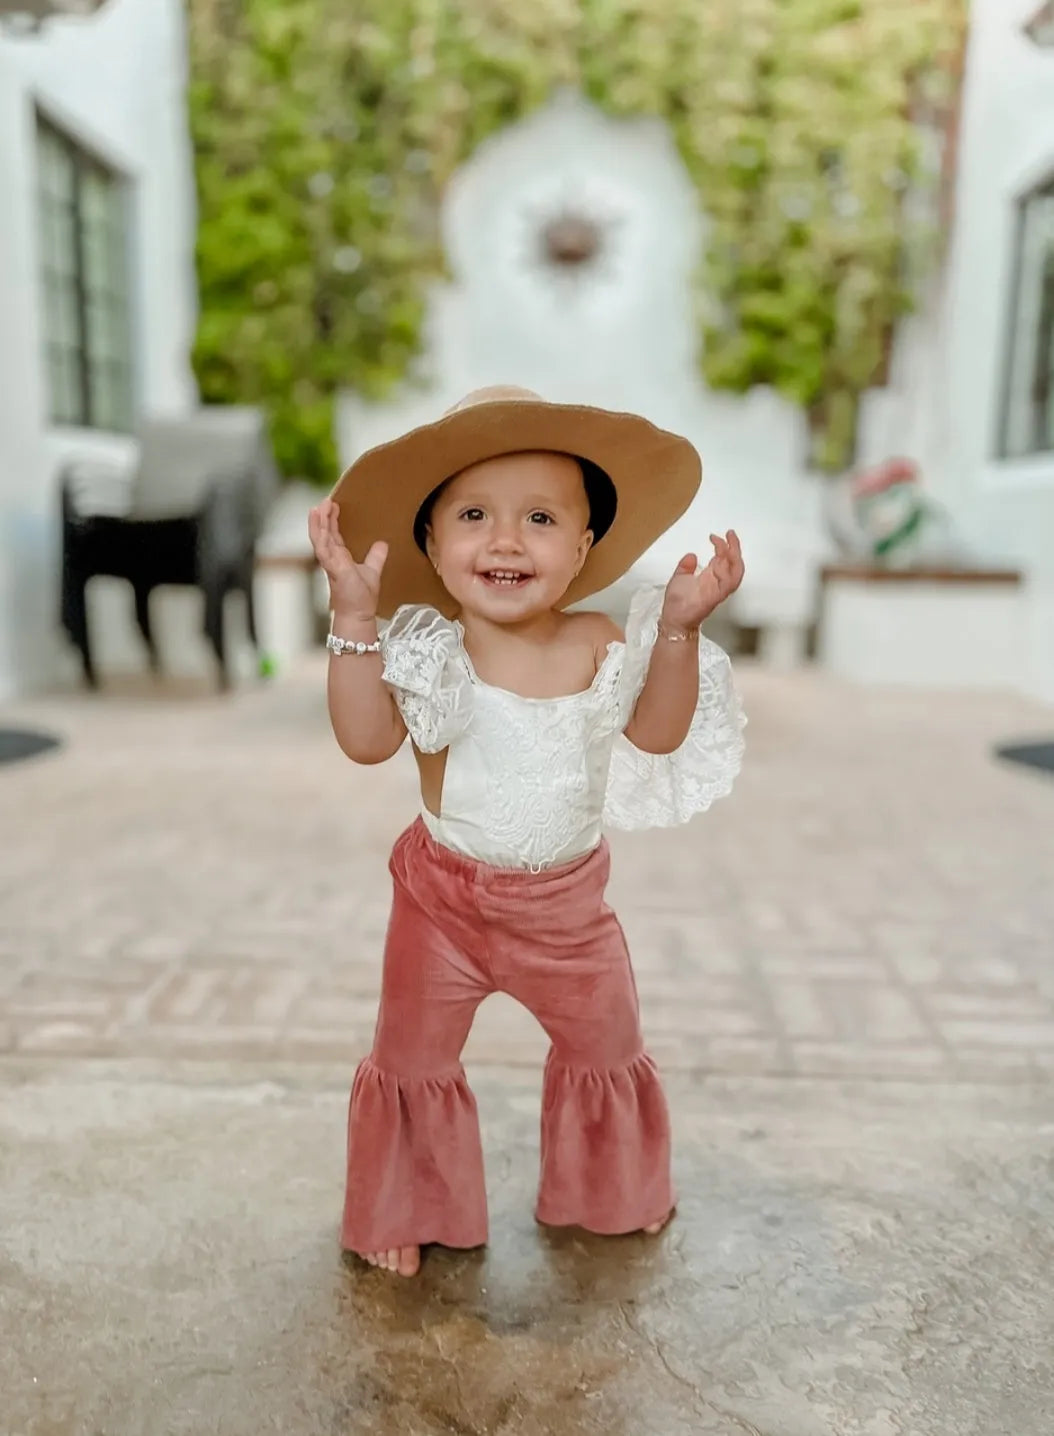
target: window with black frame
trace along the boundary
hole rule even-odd
[[[37,166],[39,245],[44,316],[45,352],[52,422],[125,432],[133,428],[133,386],[128,281],[128,193],[124,178],[98,160],[39,114],[37,118]]]
[[[1054,178],[1032,191],[1021,201],[1018,221],[1004,408],[1000,450],[1002,456],[1013,458],[1054,451]]]

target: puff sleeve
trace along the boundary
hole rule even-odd
[[[631,604],[618,696],[619,732],[613,748],[605,800],[604,822],[613,828],[630,829],[677,826],[709,808],[714,801],[728,794],[740,769],[744,750],[743,728],[747,724],[734,686],[730,659],[719,646],[700,634],[698,701],[690,729],[682,745],[671,754],[650,754],[636,748],[621,732],[629,722],[647,676],[652,649],[656,641],[664,589],[649,586],[637,591]]]
[[[465,728],[471,715],[471,681],[461,656],[460,636],[454,623],[442,616],[436,609],[425,605],[403,605],[380,633],[384,666],[382,676],[391,689],[412,741],[424,753],[442,752]]]

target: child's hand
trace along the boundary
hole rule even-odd
[[[386,543],[378,542],[372,545],[362,564],[357,564],[346,547],[338,527],[339,507],[333,500],[327,499],[309,512],[309,533],[315,554],[329,581],[331,610],[342,617],[367,622],[375,618],[379,596],[381,576],[388,551]]]
[[[662,617],[664,623],[682,628],[696,628],[726,599],[739,587],[744,575],[744,567],[739,539],[735,532],[730,530],[724,539],[712,534],[711,539],[715,552],[709,564],[697,574],[697,555],[688,553],[680,562],[666,589]]]

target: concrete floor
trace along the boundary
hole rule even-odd
[[[758,1436],[997,1436],[1047,1436],[1054,1427],[1054,1338],[1050,1091],[1012,1086],[915,1088],[907,1083],[717,1078],[671,1084],[678,1143],[679,1215],[663,1237],[606,1240],[537,1228],[529,1213],[536,1166],[537,1085],[520,1073],[489,1069],[479,1087],[494,1232],[486,1252],[429,1251],[421,1278],[409,1283],[340,1259],[334,1226],[341,1195],[339,1134],[346,1100],[343,1074],[310,1069],[250,1073],[240,1068],[8,1064],[1,1132],[5,1151],[0,1368],[5,1433],[258,1436],[264,1431],[372,1436],[551,1436],[556,1433]]]
[[[241,1436],[270,1430],[296,1436],[681,1436],[1050,1436],[1054,1428],[1054,890],[1054,783],[990,761],[991,743],[1050,730],[1052,714],[1012,699],[860,693],[815,678],[743,673],[752,743],[738,793],[707,819],[677,833],[616,838],[613,894],[635,950],[646,1030],[666,1073],[675,1129],[679,1214],[662,1237],[605,1240],[539,1229],[532,1220],[542,1036],[513,1004],[494,998],[480,1015],[467,1058],[483,1121],[493,1241],[484,1252],[429,1252],[420,1278],[405,1283],[341,1257],[337,1241],[347,1089],[353,1064],[369,1041],[386,898],[384,850],[413,801],[406,765],[359,773],[333,754],[314,663],[302,675],[228,699],[150,688],[27,705],[2,717],[54,727],[68,740],[61,752],[0,773],[0,1436]]]

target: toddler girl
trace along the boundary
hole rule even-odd
[[[728,792],[741,763],[743,723],[726,654],[699,633],[699,625],[742,581],[739,539],[711,536],[715,555],[700,572],[695,554],[685,555],[665,588],[643,588],[632,601],[625,636],[604,613],[564,609],[617,579],[687,507],[700,482],[699,457],[689,443],[633,415],[545,402],[527,390],[478,390],[438,420],[361,456],[309,518],[312,543],[331,585],[329,708],[337,743],[357,763],[385,762],[410,735],[421,783],[421,815],[397,841],[389,863],[394,887],[374,1048],[356,1072],[350,1103],[343,1246],[377,1265],[410,1277],[418,1270],[423,1243],[474,1248],[488,1238],[478,1114],[459,1059],[478,1005],[492,991],[510,992],[536,1016],[552,1041],[544,1074],[538,1221],[610,1234],[660,1230],[673,1210],[667,1107],[656,1068],[643,1048],[634,980],[621,927],[603,899],[610,863],[601,828],[679,825]]]

